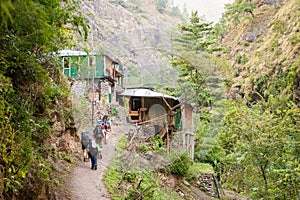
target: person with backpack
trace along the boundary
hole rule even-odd
[[[99,122],[95,127],[93,131],[94,132],[94,136],[96,140],[96,144],[100,144],[98,145],[102,146],[102,141],[104,137],[104,135],[101,124]]]
[[[102,119],[102,120],[105,124],[108,118],[108,116],[109,115],[105,114]]]
[[[107,131],[111,132],[111,122],[110,118],[107,118],[106,123]]]
[[[88,145],[91,138],[90,136],[90,132],[87,130],[82,132],[81,133],[81,141],[83,153],[83,158],[84,156],[83,160],[84,162],[89,161],[88,150]]]
[[[104,135],[104,142],[106,145],[107,141],[107,134],[108,136],[107,126],[103,121],[102,124],[101,128]]]
[[[91,169],[93,170],[97,170],[98,160],[99,151],[97,147],[96,141],[92,139],[90,139],[90,142],[88,146],[88,154],[91,160]]]

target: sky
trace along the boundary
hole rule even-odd
[[[197,10],[200,17],[204,16],[204,19],[208,21],[209,22],[217,22],[220,17],[221,17],[224,10],[224,5],[228,3],[232,3],[234,1],[232,0],[174,0],[174,5],[178,5],[181,9],[185,4],[189,12]]]

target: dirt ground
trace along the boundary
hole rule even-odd
[[[103,144],[101,150],[102,155],[102,159],[98,159],[98,170],[91,170],[91,162],[83,162],[83,155],[81,161],[79,161],[77,165],[70,175],[69,190],[71,194],[71,200],[111,200],[110,195],[107,190],[102,180],[105,172],[110,164],[113,158],[116,146],[120,138],[125,132],[122,126],[114,126],[108,137],[107,144]]]
[[[102,179],[107,169],[111,163],[113,159],[117,144],[121,136],[129,132],[129,129],[133,127],[129,124],[124,124],[112,127],[112,131],[109,135],[107,142],[107,144],[104,144],[101,149],[102,155],[102,159],[98,159],[98,170],[91,170],[91,162],[83,162],[83,154],[76,166],[69,176],[66,190],[68,191],[69,195],[68,195],[71,200],[112,200],[109,193],[106,188]],[[191,199],[199,199],[203,200],[210,199],[214,199],[198,189],[192,187],[190,192],[192,196],[197,197]],[[245,200],[246,198],[231,194],[227,190],[225,199]]]

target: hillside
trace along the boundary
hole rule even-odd
[[[299,80],[300,80],[299,69],[300,64],[299,57],[300,48],[299,15],[300,8],[299,1],[295,0],[287,1],[288,0],[267,1],[257,0],[252,2],[253,8],[253,16],[248,12],[242,12],[238,17],[237,21],[232,20],[228,32],[223,36],[222,45],[226,50],[225,58],[229,59],[231,63],[232,77],[228,77],[231,81],[230,97],[235,98],[239,93],[244,99],[248,103],[261,99],[268,100],[270,97],[279,95],[284,99],[288,98],[300,105]],[[291,76],[296,79],[290,81]]]
[[[158,11],[154,0],[145,2],[141,0],[121,1],[96,0],[94,1],[85,1],[82,10],[88,18],[87,22],[90,27],[88,48],[95,50],[93,51],[107,52],[120,59],[123,64],[128,67],[128,72],[129,76],[137,77],[144,76],[151,76],[147,79],[150,83],[156,81],[151,81],[161,70],[170,69],[169,64],[163,57],[163,52],[171,50],[171,43],[170,41],[173,29],[181,22],[182,14],[180,14],[178,9],[167,7],[161,12]],[[134,86],[141,84],[145,84],[145,82],[141,83],[140,80],[136,80]]]
[[[228,6],[223,17],[224,33],[221,37],[221,45],[224,51],[218,55],[220,60],[224,61],[219,68],[223,73],[224,78],[228,91],[227,95],[228,99],[224,105],[225,112],[224,125],[218,136],[218,146],[210,153],[211,160],[219,160],[223,178],[223,187],[228,188],[247,195],[250,199],[299,199],[299,146],[299,134],[300,80],[300,34],[299,30],[300,14],[300,5],[299,0],[256,0],[250,1],[236,0],[234,4]]]

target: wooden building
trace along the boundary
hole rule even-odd
[[[150,89],[140,88],[136,88],[134,89],[127,89],[122,93],[120,95],[128,98],[128,118],[130,123],[135,123],[141,127],[143,131],[142,137],[147,138],[151,137],[154,135],[159,134],[162,139],[167,145],[168,152],[175,150],[183,149],[188,153],[191,160],[194,160],[194,135],[193,112],[193,108],[190,104],[182,102],[177,98],[171,96],[156,92]],[[129,134],[130,140],[129,148],[133,139],[138,136]],[[174,147],[171,147],[173,138],[175,138]]]
[[[87,87],[88,93],[94,93],[98,96],[99,100],[103,94],[101,92],[103,89],[104,83],[107,83],[108,87],[106,90],[108,97],[108,103],[114,103],[116,100],[116,93],[121,91],[117,91],[116,88],[123,88],[123,76],[122,72],[123,70],[123,66],[121,62],[117,59],[115,59],[107,54],[88,53],[83,51],[63,50],[58,52],[58,62],[64,75],[70,78],[77,80],[85,80],[87,83]]]
[[[129,122],[141,124],[153,121],[163,121],[163,123],[167,123],[171,127],[177,130],[183,130],[193,132],[193,120],[192,113],[193,107],[186,103],[181,103],[179,99],[171,96],[154,91],[150,89],[140,88],[133,89],[126,89],[123,93],[119,94],[128,98],[128,106],[129,104],[128,116]]]

